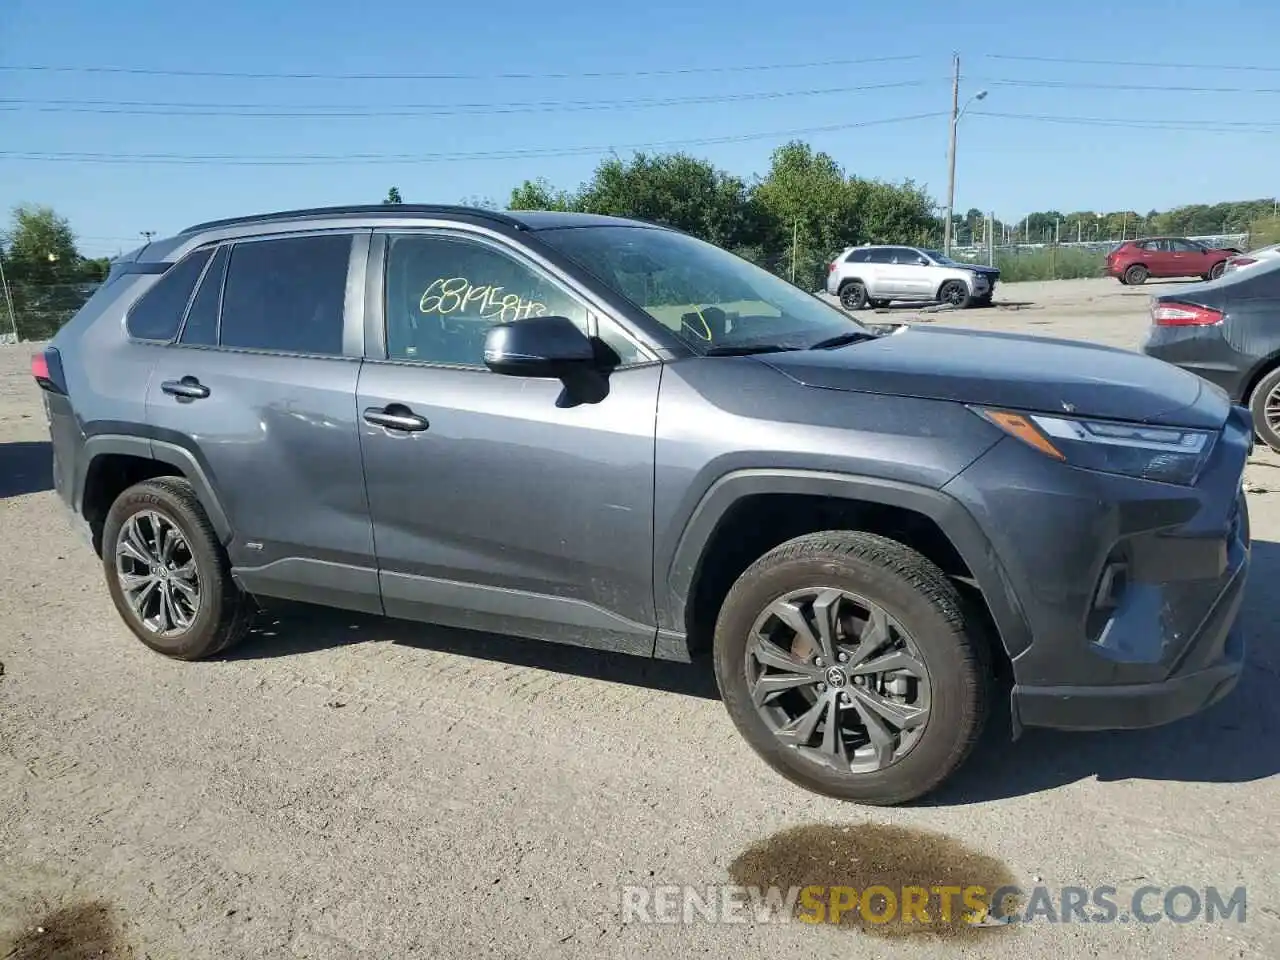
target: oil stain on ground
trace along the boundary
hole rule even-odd
[[[0,946],[0,957],[4,960],[83,960],[90,957],[99,960],[133,960],[137,954],[122,938],[112,907],[103,901],[88,901],[63,906],[33,919],[14,941],[6,946]]]
[[[922,935],[951,938],[996,936],[1012,928],[976,926],[964,917],[977,899],[989,910],[991,896],[1002,887],[1017,884],[1005,864],[943,835],[899,826],[867,823],[855,825],[809,825],[792,828],[757,843],[738,856],[728,868],[734,883],[747,887],[791,889],[823,888],[797,900],[793,916],[813,922],[836,924],[886,938]],[[902,898],[907,887],[929,892],[923,911],[904,921]],[[864,893],[874,887],[889,890],[896,903],[874,890],[864,906]],[[830,906],[839,895],[843,908],[833,916]],[[936,888],[960,888],[949,896],[936,893]],[[968,890],[971,903],[965,904],[959,891]],[[952,904],[950,911],[941,909],[944,897]]]

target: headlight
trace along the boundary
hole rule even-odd
[[[974,407],[974,411],[1007,433],[1046,455],[1074,466],[1095,471],[1183,485],[1193,485],[1212,448],[1216,434],[1199,430],[1159,427],[1133,423],[1067,417]]]

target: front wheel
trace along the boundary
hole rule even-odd
[[[1224,274],[1226,267],[1226,261],[1221,261],[1213,265],[1210,271],[1208,277],[1211,280],[1215,280],[1219,278]]]
[[[899,542],[863,532],[830,531],[795,538],[758,559],[734,584],[720,612],[714,638],[715,673],[724,702],[734,724],[760,756],[785,778],[824,795],[874,805],[900,804],[917,798],[938,786],[964,761],[980,734],[991,702],[989,652],[978,624],[968,616],[956,588],[935,564]]]
[[[118,612],[136,636],[151,649],[176,659],[197,660],[227,649],[244,635],[252,616],[253,602],[232,580],[228,559],[191,485],[184,478],[164,477],[140,483],[124,491],[113,504],[104,523],[102,557],[109,590]]]
[[[944,283],[940,289],[938,298],[941,302],[954,309],[963,309],[970,304],[970,292],[968,287],[962,280],[952,280]]]

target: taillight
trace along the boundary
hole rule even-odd
[[[42,389],[59,394],[66,394],[66,386],[59,352],[56,348],[50,347],[40,353],[34,354],[31,358],[31,372],[33,377]]]
[[[833,261],[829,263],[828,271],[829,273],[834,272],[837,268],[837,261]]]
[[[1217,324],[1222,322],[1224,315],[1221,311],[1193,304],[1166,302],[1153,302],[1151,308],[1152,323],[1157,326],[1208,326]]]

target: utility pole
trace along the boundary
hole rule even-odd
[[[798,217],[793,220],[793,242],[791,264],[791,281],[794,285],[796,276],[796,268],[798,249]]]
[[[946,218],[944,226],[944,255],[950,256],[952,240],[955,183],[956,147],[959,107],[960,58],[957,52],[953,57],[953,85],[949,137],[949,167]]]
[[[0,288],[2,288],[15,343],[19,342],[19,338],[15,312],[9,287],[4,273],[3,262],[4,258],[2,253],[0,253]]]

